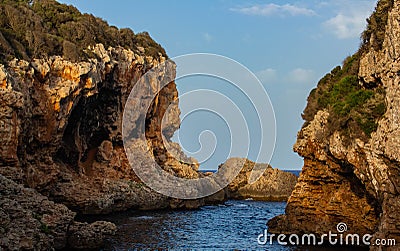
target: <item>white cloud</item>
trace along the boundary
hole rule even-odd
[[[338,10],[336,15],[323,23],[323,26],[331,32],[335,34],[336,37],[340,39],[355,38],[359,37],[361,33],[366,27],[366,20],[371,14],[375,5],[376,1],[361,1],[356,4],[351,2],[340,1],[344,4]]]
[[[262,70],[256,73],[256,75],[263,84],[266,84],[271,83],[277,80],[277,71],[274,69],[268,68],[264,70]]]
[[[268,68],[264,70],[262,70],[257,72],[256,75],[263,84],[276,84],[280,83],[293,84],[315,84],[316,80],[316,75],[314,71],[309,69],[299,68],[294,69],[290,71],[283,75],[284,74],[279,74],[279,73],[276,69]]]
[[[325,22],[324,26],[331,30],[336,36],[340,39],[352,38],[359,37],[361,33],[365,28],[365,21],[369,14],[363,14],[359,13],[356,15],[348,16],[340,12],[339,14]]]
[[[229,10],[233,11],[248,15],[269,16],[277,15],[280,16],[312,16],[317,14],[311,9],[306,8],[297,6],[291,4],[287,4],[281,5],[270,3],[272,4],[260,5],[255,5],[248,7],[236,8],[232,8]]]
[[[203,33],[203,39],[207,42],[211,42],[213,40],[213,36],[212,36],[208,33]]]
[[[328,7],[332,4],[331,3],[327,1],[317,1],[319,2],[315,3],[315,5],[317,8]]]
[[[292,83],[305,84],[315,83],[315,78],[316,76],[314,71],[312,70],[300,68],[297,68],[288,73],[287,80]]]

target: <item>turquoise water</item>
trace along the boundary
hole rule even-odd
[[[286,203],[276,202],[241,201],[228,201],[224,205],[206,206],[198,210],[186,211],[169,211],[137,212],[133,211],[111,216],[107,216],[105,220],[113,221],[118,227],[117,235],[110,240],[107,246],[104,250],[272,250],[277,251],[298,250],[303,251],[308,250],[312,251],[321,250],[353,250],[355,249],[333,248],[328,248],[316,247],[318,248],[280,246],[277,243],[273,245],[258,245],[257,238],[266,228],[266,222],[273,217],[283,213]]]

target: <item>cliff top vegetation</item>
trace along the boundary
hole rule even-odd
[[[337,130],[347,136],[365,139],[369,138],[372,132],[376,131],[377,127],[377,121],[382,117],[386,110],[385,101],[385,93],[379,82],[375,83],[363,83],[358,77],[360,63],[360,59],[364,53],[370,49],[378,50],[382,49],[385,33],[385,29],[388,18],[388,14],[393,6],[393,0],[380,0],[371,17],[367,19],[367,27],[361,36],[361,42],[360,49],[353,55],[345,59],[342,66],[337,66],[320,80],[316,88],[312,90],[308,98],[307,106],[302,115],[306,125],[311,121],[319,110],[328,109],[330,116],[328,120],[328,126],[331,130],[320,137],[325,137]]]
[[[0,63],[5,63],[14,58],[29,60],[33,58],[40,58],[55,55],[59,55],[71,61],[79,61],[84,60],[90,57],[90,53],[84,52],[89,46],[101,43],[107,48],[110,46],[114,47],[121,46],[128,49],[135,49],[138,47],[143,47],[146,55],[157,57],[159,52],[166,57],[165,50],[157,43],[153,40],[147,32],[135,34],[130,28],[119,29],[115,26],[111,26],[105,21],[90,14],[81,14],[78,9],[70,5],[61,4],[54,0],[0,0]]]

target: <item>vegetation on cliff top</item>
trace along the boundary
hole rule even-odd
[[[164,49],[157,43],[145,32],[136,34],[130,29],[119,29],[114,26],[109,26],[106,21],[89,14],[82,14],[74,7],[70,5],[61,4],[53,0],[0,0],[0,63],[5,63],[15,57],[22,59],[28,60],[32,58],[40,58],[52,55],[59,55],[73,61],[81,61],[91,56],[84,52],[89,46],[101,43],[107,48],[110,46],[121,46],[128,49],[135,49],[138,47],[143,47],[147,55],[156,56],[160,53],[166,57]]]
[[[362,40],[362,44],[361,49],[369,48],[367,46],[372,46],[376,50],[382,49],[385,33],[385,29],[388,19],[388,15],[394,4],[394,0],[380,0],[377,5],[374,12],[371,17],[366,20],[368,24],[366,29],[361,36]]]
[[[343,135],[365,139],[369,138],[372,132],[376,131],[377,127],[377,122],[384,114],[386,110],[384,90],[379,83],[361,83],[358,77],[361,56],[365,52],[372,48],[376,50],[382,49],[384,38],[385,28],[388,18],[388,14],[393,5],[393,0],[380,0],[375,11],[367,21],[368,23],[367,29],[362,33],[362,43],[358,52],[348,58],[343,62],[343,66],[338,66],[320,80],[316,88],[312,90],[308,98],[308,103],[302,115],[306,125],[311,121],[319,110],[328,109],[330,115],[327,126],[330,130],[320,137],[325,137],[336,131],[340,131]]]

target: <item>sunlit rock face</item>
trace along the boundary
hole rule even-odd
[[[238,175],[233,179],[227,187],[227,194],[229,198],[236,199],[250,199],[266,201],[286,201],[289,197],[293,190],[297,181],[296,175],[289,172],[287,172],[274,168],[267,164],[257,163],[251,161],[243,158],[232,158],[227,160],[224,164],[220,166],[219,171],[223,173],[225,177],[230,177],[232,172],[236,170],[240,170]],[[258,171],[263,172],[259,179],[252,183],[250,181],[251,174],[254,170],[256,172]]]
[[[91,15],[80,13],[76,8],[53,1],[25,1],[2,1],[0,8],[2,15],[0,37],[0,190],[0,222],[0,249],[13,250],[46,250],[56,248],[91,249],[100,248],[105,238],[115,232],[115,225],[107,222],[81,223],[75,221],[75,214],[104,214],[131,209],[146,210],[172,208],[196,208],[210,202],[217,203],[226,199],[224,189],[214,196],[191,200],[186,200],[171,198],[156,192],[144,184],[133,170],[132,165],[145,172],[150,159],[172,176],[190,179],[205,177],[198,170],[199,165],[196,160],[186,157],[178,144],[171,142],[171,138],[180,125],[180,115],[178,94],[174,80],[176,67],[173,62],[157,70],[167,59],[164,49],[146,33],[135,34],[129,29],[118,29]],[[141,78],[151,70],[155,70],[158,77],[147,79],[145,88],[134,88],[139,103],[150,103],[148,110],[130,110],[128,119],[132,126],[123,130],[124,112],[129,95]],[[135,153],[135,158],[128,162],[123,141],[129,141],[127,147]],[[161,89],[160,82],[168,80],[165,86]]]
[[[96,57],[84,62],[72,63],[56,56],[45,59],[34,60],[30,63],[22,60],[14,60],[0,71],[2,100],[1,115],[2,121],[0,156],[0,172],[8,177],[25,184],[74,209],[83,213],[107,213],[134,207],[146,209],[170,207],[170,199],[154,192],[142,184],[133,171],[126,158],[121,132],[123,112],[127,98],[138,79],[147,71],[165,60],[160,54],[158,58],[147,56],[139,51],[135,52],[121,48],[105,48],[100,44],[91,49]],[[173,156],[166,151],[161,134],[162,130],[167,141],[180,126],[179,111],[177,99],[178,95],[175,84],[171,82],[161,90],[146,116],[146,128],[132,128],[132,131],[145,130],[149,146],[147,150],[162,167],[169,167],[169,171],[181,177],[196,178],[200,175],[197,171],[198,164],[186,164]],[[153,93],[158,91],[155,85],[136,94],[144,99],[151,97]],[[168,118],[161,128],[163,118],[168,107]],[[178,145],[172,144],[176,152],[181,153]],[[144,114],[130,114],[137,119]],[[185,202],[179,205],[185,208]],[[202,205],[200,200],[196,206]],[[142,163],[139,158],[136,163]],[[156,81],[149,83],[156,85]],[[174,199],[173,206],[177,204]]]

